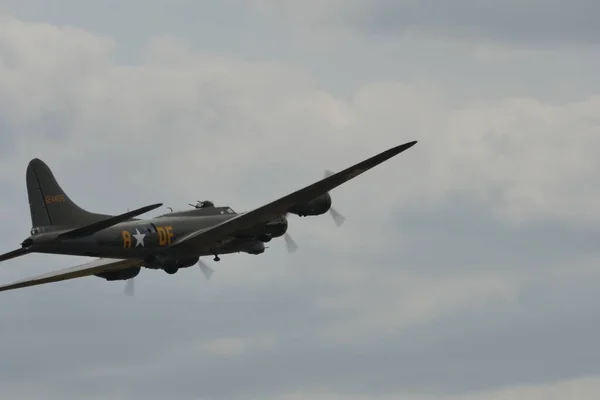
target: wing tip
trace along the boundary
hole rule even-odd
[[[410,148],[417,144],[419,142],[417,140],[411,141],[397,147],[400,148],[408,149]]]
[[[23,247],[8,252],[0,255],[0,262],[6,261],[15,258],[31,253],[31,250],[25,247]]]
[[[393,147],[382,153],[380,154],[390,154],[393,156],[403,152],[409,149],[418,143],[419,142],[415,140],[410,142],[409,142]]]

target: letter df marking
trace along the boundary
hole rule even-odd
[[[174,236],[173,230],[172,226],[168,226],[164,227],[157,227],[157,231],[159,239],[159,245],[162,246],[170,245],[172,243],[172,239]]]

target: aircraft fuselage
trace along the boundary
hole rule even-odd
[[[41,227],[26,240],[33,251],[41,253],[108,258],[131,258],[148,259],[158,256],[173,258],[186,258],[242,252],[253,254],[260,254],[264,252],[264,242],[283,235],[287,229],[287,220],[283,216],[250,231],[243,232],[218,245],[208,248],[195,248],[183,245],[175,248],[170,247],[177,239],[193,232],[219,224],[238,215],[227,207],[214,208],[211,215],[197,213],[193,210],[168,214],[149,219],[137,219],[120,223],[88,236],[73,238],[58,238],[57,236],[68,229],[59,226]]]

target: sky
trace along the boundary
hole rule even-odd
[[[474,1],[345,0],[103,1],[0,0],[0,242],[6,252],[18,247],[31,228],[25,183],[26,164],[36,156],[47,162],[72,200],[90,211],[114,214],[157,202],[177,210],[204,199],[244,212],[319,180],[326,169],[337,171],[393,146],[418,139],[417,146],[331,192],[335,208],[348,219],[339,229],[329,216],[290,219],[290,233],[300,248],[289,255],[282,239],[272,241],[264,255],[225,255],[219,263],[206,259],[216,273],[207,281],[197,266],[172,275],[145,269],[136,279],[136,296],[124,296],[125,283],[91,277],[2,293],[0,340],[0,392],[10,399],[155,399],[390,400],[430,400],[597,399],[600,395],[600,313],[600,253],[597,239],[600,235],[600,105],[598,1]],[[0,283],[82,263],[85,258],[34,254],[2,263]]]

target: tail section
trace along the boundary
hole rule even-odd
[[[32,223],[33,227],[46,226],[52,225],[70,227],[92,224],[110,217],[110,215],[92,213],[81,208],[71,200],[58,183],[49,167],[42,161],[36,158],[30,161],[26,173],[26,180]]]

